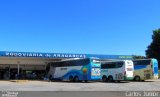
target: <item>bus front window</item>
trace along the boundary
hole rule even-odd
[[[99,61],[93,61],[91,67],[91,74],[92,78],[96,78],[101,76],[101,65]]]

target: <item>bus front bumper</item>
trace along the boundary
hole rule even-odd
[[[124,76],[124,80],[133,80],[133,77],[128,77]]]

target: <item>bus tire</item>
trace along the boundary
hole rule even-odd
[[[113,77],[111,76],[108,77],[108,82],[113,82]]]
[[[75,82],[79,82],[79,77],[77,76],[75,76],[74,79]]]
[[[135,76],[134,79],[136,81],[140,81],[140,79],[141,81],[140,76]]]
[[[89,81],[87,80],[83,81],[86,83]]]
[[[145,82],[145,80],[140,80],[143,82]]]
[[[72,82],[73,82],[73,76],[71,74],[69,77],[69,81]]]
[[[107,77],[104,75],[103,74],[102,81],[105,82],[107,81]]]
[[[120,83],[120,80],[117,80],[118,83]]]

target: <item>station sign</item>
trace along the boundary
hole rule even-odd
[[[87,57],[83,54],[70,54],[56,53],[39,53],[25,52],[7,52],[6,51],[5,56],[14,57],[37,57],[52,58],[84,58]]]
[[[0,57],[28,57],[43,58],[88,58],[93,57],[103,59],[133,59],[133,57],[129,55],[108,55],[92,54],[77,54],[61,53],[47,53],[31,52],[16,52],[4,51],[0,51]]]

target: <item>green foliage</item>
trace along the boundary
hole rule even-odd
[[[133,55],[132,54],[133,59],[145,59],[146,57],[145,56]]]
[[[160,69],[159,71],[159,79],[160,77]]]
[[[155,30],[153,31],[152,40],[151,44],[147,47],[146,53],[146,57],[149,58],[156,58],[158,60],[159,64],[159,69],[160,67],[160,29]]]

